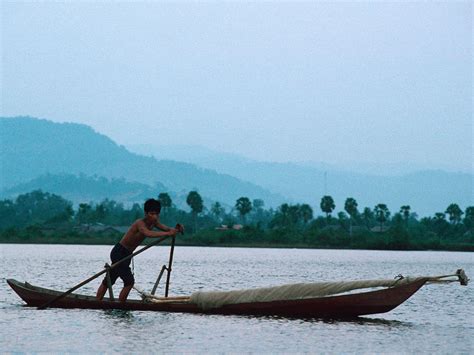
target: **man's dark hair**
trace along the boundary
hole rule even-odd
[[[149,199],[145,202],[144,207],[144,209],[145,213],[154,212],[160,213],[161,209],[161,202],[155,199]]]

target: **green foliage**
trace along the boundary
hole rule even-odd
[[[265,209],[263,201],[253,203],[253,208],[245,214],[249,221],[241,230],[234,230],[235,216],[226,212],[219,202],[215,202],[209,211],[205,211],[202,199],[196,191],[191,191],[188,195],[191,212],[187,212],[170,205],[161,217],[162,222],[170,226],[178,222],[187,226],[186,235],[178,238],[178,244],[189,245],[263,246],[328,248],[396,249],[470,250],[474,252],[474,206],[468,206],[463,214],[452,203],[446,210],[448,215],[459,216],[448,221],[445,213],[441,212],[418,220],[415,213],[411,213],[409,206],[403,206],[392,218],[386,204],[378,204],[373,210],[366,208],[359,215],[356,203],[348,198],[344,207],[347,213],[339,211],[336,219],[313,215],[311,207],[306,204],[282,204],[277,210]],[[55,194],[36,190],[19,196],[14,200],[0,200],[0,242],[21,243],[67,243],[90,244],[114,244],[123,236],[122,228],[111,228],[115,226],[127,226],[144,215],[142,205],[137,203],[127,208],[123,204],[107,199],[97,203],[80,203],[75,211],[70,202]],[[241,198],[238,207],[252,206],[248,198]],[[371,228],[376,223],[383,223],[384,229]],[[222,224],[228,225],[227,229],[215,229]]]
[[[193,218],[194,232],[198,231],[197,230],[197,218],[198,214],[202,212],[204,207],[202,198],[198,192],[196,191],[190,191],[188,195],[186,200],[187,204],[191,207]]]
[[[374,214],[370,208],[369,207],[365,207],[362,214],[362,217],[361,217],[364,224],[367,229],[371,229],[370,228],[374,221]]]
[[[16,206],[15,202],[12,201],[7,199],[8,200],[4,200],[0,201],[0,225],[4,228],[12,227],[16,225],[17,225],[16,220]]]
[[[312,211],[311,207],[307,204],[299,205],[301,204],[294,205],[290,205],[285,203],[281,205],[274,215],[274,216],[270,223],[270,227],[272,228],[299,227],[306,224],[313,218]]]
[[[270,228],[280,228],[282,227],[290,224],[291,218],[289,215],[289,205],[285,203],[286,204],[283,204],[279,207],[270,223]]]
[[[465,217],[463,221],[464,225],[470,230],[473,235],[474,233],[474,206],[470,206],[466,208],[465,213]]]
[[[335,209],[335,204],[333,199],[331,196],[325,195],[327,196],[323,196],[320,203],[320,207],[323,212],[326,213],[326,214],[328,221],[329,222],[332,211]]]
[[[398,249],[402,250],[409,249],[410,245],[409,240],[409,234],[404,225],[404,221],[401,214],[397,213],[394,217],[392,221],[392,227],[389,231],[389,240],[388,244],[391,249]]]
[[[357,207],[358,207],[358,203],[357,202],[354,198],[350,197],[346,199],[344,207],[345,211],[349,214],[350,218],[349,219],[349,231],[351,238],[352,236],[353,228],[353,220],[358,218],[359,217],[359,213]]]
[[[450,222],[454,224],[460,223],[463,212],[459,206],[457,204],[453,203],[446,208],[445,214],[448,214]]]
[[[304,225],[305,225],[313,219],[313,211],[311,207],[307,204],[301,204],[303,205],[298,205],[298,215],[299,217],[302,221]]]
[[[390,212],[386,204],[380,203],[375,206],[374,211],[375,218],[377,222],[379,222],[382,228],[387,221],[390,215]]]
[[[203,210],[203,202],[202,198],[198,192],[196,191],[190,191],[188,195],[186,201],[192,210],[193,213],[198,214],[202,212]]]
[[[400,212],[405,220],[407,222],[410,215],[410,211],[411,207],[408,205],[401,206],[400,211]]]
[[[225,213],[225,210],[219,202],[215,202],[212,206],[211,209],[211,213],[213,217],[214,217],[216,221],[220,222]]]
[[[172,206],[172,200],[169,194],[167,193],[161,193],[158,195],[158,199],[161,203],[161,205],[165,210],[168,208]]]
[[[29,193],[18,196],[15,201],[7,200],[1,201],[0,206],[0,228],[6,228],[16,226],[23,226],[27,227],[36,224],[41,224],[59,222],[67,222],[71,220],[74,214],[72,207],[72,203],[55,194],[45,193],[40,190],[36,190]]]
[[[358,208],[357,210],[358,205],[357,201],[353,198],[351,197],[346,199],[344,207],[345,210],[351,218],[356,218],[358,214]]]
[[[252,209],[252,204],[249,198],[245,197],[240,197],[240,198],[236,200],[235,207],[239,212],[242,219],[242,221],[245,225],[245,217]]]

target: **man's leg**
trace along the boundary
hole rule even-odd
[[[102,282],[99,287],[96,294],[96,297],[98,300],[102,300],[108,288],[103,282]]]
[[[126,301],[128,296],[130,292],[133,287],[133,283],[132,285],[124,286],[121,292],[120,291],[119,300],[120,302],[124,302]]]
[[[124,286],[121,292],[120,291],[119,300],[121,302],[125,302],[135,282],[133,274],[129,266],[129,264],[127,267],[122,269],[121,271],[121,275],[120,276],[124,283]]]
[[[102,300],[105,294],[108,290],[108,285],[107,278],[108,277],[104,278],[98,289],[96,294],[96,298],[99,300]],[[112,270],[110,274],[110,279],[112,287],[115,283],[118,277],[116,270]]]

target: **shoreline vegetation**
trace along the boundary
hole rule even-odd
[[[373,238],[369,242],[365,237],[361,240],[352,242],[340,237],[325,242],[317,241],[292,241],[294,237],[279,241],[271,240],[265,237],[255,238],[255,228],[245,228],[245,230],[216,233],[212,230],[204,230],[192,235],[176,236],[176,246],[216,247],[237,248],[285,248],[308,249],[318,249],[385,250],[392,250],[421,251],[425,250],[434,251],[474,251],[474,245],[470,243],[461,243],[433,240],[422,243],[412,243],[401,245],[389,235],[382,238]],[[122,235],[118,233],[104,233],[81,234],[74,231],[64,234],[64,232],[46,235],[31,235],[31,230],[16,231],[12,235],[10,231],[0,233],[0,244],[31,244],[94,245],[114,245],[121,239]],[[142,243],[143,247],[154,240],[148,239]],[[165,240],[160,245],[169,245],[169,241]]]
[[[185,246],[276,248],[358,249],[371,250],[421,250],[474,251],[474,206],[468,206],[464,211],[455,203],[450,204],[444,212],[438,212],[434,216],[419,218],[408,205],[400,207],[399,211],[392,215],[387,206],[381,203],[372,208],[365,207],[360,213],[355,199],[347,198],[344,209],[334,217],[335,205],[331,196],[323,196],[320,203],[321,211],[326,215],[313,217],[313,209],[307,204],[283,204],[276,209],[265,209],[263,200],[251,200],[242,196],[229,211],[217,201],[209,209],[205,208],[202,198],[197,191],[190,191],[186,201],[191,211],[187,212],[175,207],[167,193],[160,193],[158,197],[162,203],[161,221],[171,226],[178,221],[186,226],[186,234],[177,236],[176,245]],[[19,196],[14,200],[0,200],[0,243],[29,244],[59,244],[112,245],[118,242],[133,221],[143,216],[142,206],[137,203],[127,209],[120,203],[106,199],[100,203],[81,203],[74,211],[73,204],[60,196],[37,190]],[[170,244],[165,241],[162,245]]]

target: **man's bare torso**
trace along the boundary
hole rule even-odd
[[[142,233],[140,231],[140,225],[145,225],[149,230],[153,230],[154,225],[149,225],[144,222],[142,218],[134,222],[119,243],[129,250],[133,252],[143,241],[147,237]]]

